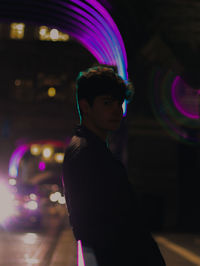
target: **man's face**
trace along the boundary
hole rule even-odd
[[[91,123],[97,128],[101,130],[110,131],[114,131],[118,129],[123,116],[122,102],[116,99],[109,95],[100,95],[102,96],[97,96],[94,100],[94,101],[93,105],[88,107],[87,117],[90,122]]]

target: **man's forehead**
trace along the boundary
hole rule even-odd
[[[120,97],[119,95],[105,94],[101,95],[100,95],[97,97],[101,100],[105,100],[118,101],[123,102],[124,101],[124,97]]]
[[[97,96],[102,99],[112,99],[113,100],[117,98],[110,94],[104,94],[102,95]]]
[[[104,98],[109,98],[107,97],[112,98],[113,98],[113,96],[109,94],[101,94],[103,95],[99,95],[99,97]]]

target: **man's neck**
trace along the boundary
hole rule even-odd
[[[103,130],[100,129],[96,127],[91,124],[86,122],[87,121],[83,121],[82,124],[84,126],[91,131],[96,135],[102,140],[105,142],[107,142],[109,133],[107,131]]]

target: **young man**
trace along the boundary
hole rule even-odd
[[[66,151],[63,167],[63,177],[66,199],[70,217],[70,220],[76,240],[81,240],[84,247],[92,248],[99,266],[124,266],[128,265],[143,266],[163,266],[165,263],[155,242],[143,224],[143,222],[139,215],[136,200],[124,166],[111,152],[108,147],[108,137],[110,133],[118,129],[123,116],[122,105],[125,99],[129,100],[130,92],[129,87],[111,68],[99,66],[80,73],[77,82],[77,107],[79,111],[81,123],[71,141]]]

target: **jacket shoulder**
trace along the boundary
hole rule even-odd
[[[70,142],[70,143],[65,151],[65,160],[63,161],[70,161],[83,153],[88,147],[88,143],[86,139],[87,138],[77,136],[73,136]]]

